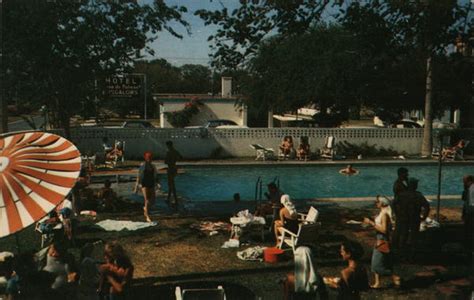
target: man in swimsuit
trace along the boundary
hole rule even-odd
[[[178,201],[176,193],[175,180],[177,173],[177,169],[176,162],[182,158],[181,154],[174,148],[172,141],[166,141],[166,145],[168,149],[165,158],[164,163],[168,165],[167,171],[168,185],[168,194],[167,201],[168,205],[170,205],[176,210],[178,206]],[[174,197],[174,203],[171,203],[171,198],[172,194]]]
[[[398,177],[396,181],[394,182],[393,189],[394,197],[396,198],[401,191],[403,191],[407,190],[408,182],[407,184],[408,178],[408,169],[402,167],[398,169],[397,174],[398,172]]]

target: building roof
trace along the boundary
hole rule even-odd
[[[206,101],[209,100],[224,100],[236,102],[234,101],[239,98],[235,96],[227,97],[222,97],[219,93],[218,95],[200,94],[193,94],[171,93],[154,93],[156,94],[152,94],[152,96],[154,100],[165,101],[188,101],[192,99],[197,99]]]

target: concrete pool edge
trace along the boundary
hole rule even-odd
[[[362,202],[373,201],[375,200],[375,196],[371,196],[373,197],[337,197],[319,198],[315,199],[307,200],[308,203],[321,201],[334,202]],[[440,198],[442,200],[461,200],[461,195],[441,195]],[[426,198],[431,201],[437,201],[437,195],[425,195],[425,199]],[[394,196],[386,196],[390,199],[394,198],[392,197]]]
[[[318,166],[344,166],[350,164],[362,166],[360,165],[438,165],[438,160],[417,159],[415,160],[354,160],[332,161],[299,161],[295,160],[287,161],[209,161],[187,162],[180,162],[177,164],[181,167],[204,166],[217,166],[215,167],[224,166],[222,167],[231,166]],[[458,165],[470,165],[474,166],[474,161],[453,161],[451,162],[443,162],[443,166]],[[157,167],[166,167],[166,165],[162,163],[156,163]]]

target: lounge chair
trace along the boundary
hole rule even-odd
[[[319,215],[319,211],[315,208],[312,206],[311,206],[307,214],[299,213],[298,214],[298,219],[301,223],[306,224],[312,224],[316,223],[317,220]]]
[[[181,289],[181,287],[177,286],[175,292],[176,300],[215,300],[226,300],[225,292],[222,286],[218,286],[217,288],[213,289]]]
[[[333,136],[327,136],[325,139],[325,143],[324,147],[320,150],[320,155],[322,158],[333,159],[334,159],[335,155],[335,144],[336,138]]]
[[[301,223],[299,225],[298,231],[296,234],[284,228],[280,228],[282,234],[278,238],[278,248],[283,250],[283,247],[288,246],[292,249],[294,254],[296,249],[299,245],[303,245],[314,244],[317,240],[321,225],[320,221],[313,223],[307,223],[309,224]]]
[[[449,149],[447,148],[443,149],[443,152],[445,152],[444,156],[447,161],[462,160],[464,160],[464,149],[469,145],[470,141],[469,140],[465,140],[467,141],[464,141],[464,146],[461,148],[456,146]]]
[[[263,161],[274,158],[274,150],[271,148],[266,148],[259,144],[251,144],[250,147],[256,151],[256,160],[262,159]]]
[[[431,157],[432,155],[432,158],[438,159],[440,154],[445,147],[442,148],[442,145],[449,145],[450,143],[450,136],[443,136],[441,143],[440,145],[438,139],[438,144],[434,146],[433,147]]]

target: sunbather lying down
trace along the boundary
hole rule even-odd
[[[445,159],[451,156],[454,156],[461,151],[466,147],[466,141],[462,139],[455,145],[456,146],[444,148],[442,151],[442,159]]]

